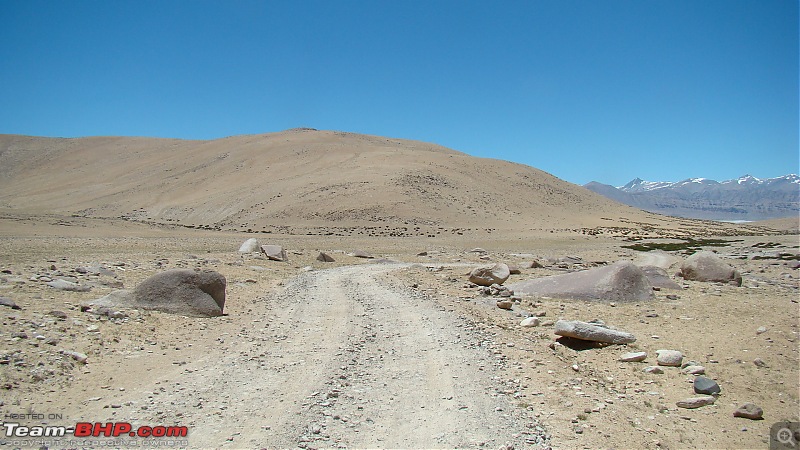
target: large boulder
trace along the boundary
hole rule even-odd
[[[243,253],[250,253],[258,251],[259,247],[259,241],[255,238],[249,238],[241,244],[240,248],[239,248],[238,252]]]
[[[491,267],[483,267],[474,269],[469,276],[469,281],[480,286],[490,286],[494,284],[502,285],[510,275],[510,269],[505,263],[498,263]]]
[[[742,277],[739,272],[712,252],[708,251],[701,251],[690,256],[683,262],[680,268],[680,274],[684,279],[688,280],[708,282],[733,282],[740,287],[742,283]]]
[[[517,294],[588,300],[631,301],[640,301],[649,300],[654,297],[652,285],[645,273],[639,267],[628,261],[622,261],[607,266],[576,272],[533,279],[514,283],[508,286]]]
[[[670,278],[668,273],[663,268],[655,266],[644,266],[640,267],[647,277],[653,287],[664,289],[682,290],[682,286]]]
[[[627,332],[611,329],[599,324],[575,321],[560,320],[556,322],[554,333],[558,335],[588,341],[615,344],[625,344],[635,342],[637,338],[632,334]]]
[[[262,245],[261,250],[269,260],[284,262],[288,261],[285,249],[281,246],[277,245]]]
[[[123,307],[139,309],[154,310],[194,317],[210,317],[222,315],[225,301],[226,280],[224,276],[217,272],[208,270],[204,271],[198,271],[187,269],[174,269],[156,274],[145,280],[133,290],[121,290],[115,291],[99,299],[89,303],[89,307]]]

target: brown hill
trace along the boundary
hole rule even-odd
[[[579,232],[634,235],[673,234],[679,228],[682,234],[727,233],[729,225],[710,225],[647,213],[614,202],[534,168],[506,161],[478,158],[429,143],[332,131],[298,129],[269,134],[238,136],[209,141],[123,137],[53,138],[0,135],[0,208],[29,213],[53,213],[95,217],[117,217],[129,220],[196,228],[296,234],[425,236],[490,233],[494,230],[523,232],[527,230],[567,230]]]

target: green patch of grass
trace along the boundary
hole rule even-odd
[[[655,250],[672,251],[683,251],[684,254],[690,255],[702,249],[702,247],[723,247],[728,246],[733,242],[742,242],[738,240],[707,239],[689,239],[684,242],[678,242],[660,243],[654,242],[633,244],[621,247],[644,252]]]

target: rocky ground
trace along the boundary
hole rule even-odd
[[[522,268],[509,282],[601,265],[621,259],[668,266],[671,275],[684,255],[681,251],[654,253],[622,248],[630,242],[581,236],[539,236],[528,239],[426,240],[273,236],[269,241],[287,248],[289,263],[269,261],[262,256],[236,252],[247,235],[160,229],[92,222],[82,227],[49,220],[32,231],[30,224],[4,222],[0,238],[0,296],[17,306],[0,304],[0,403],[4,414],[63,414],[63,420],[23,420],[24,424],[126,421],[140,425],[181,425],[189,427],[188,447],[245,448],[274,447],[529,448],[764,448],[769,441],[769,426],[780,420],[798,420],[798,287],[798,270],[791,268],[800,243],[796,235],[729,238],[728,246],[711,248],[743,273],[743,286],[677,280],[685,289],[656,292],[656,299],[631,304],[523,297],[508,310],[497,308],[495,298],[467,281],[467,272],[479,266],[502,261]],[[126,310],[123,315],[95,315],[80,306],[121,287],[132,288],[151,275],[173,267],[219,270],[228,280],[225,317],[191,318],[158,312]],[[552,324],[559,319],[590,321],[596,319],[637,336],[635,343],[594,348],[571,348],[556,342]],[[722,387],[716,403],[693,410],[675,404],[694,395],[691,376],[677,367],[661,367],[662,373],[647,373],[660,349],[678,350]],[[732,412],[748,401],[762,407],[764,420],[735,419]],[[641,351],[648,353],[643,362],[619,362],[622,354]],[[360,248],[382,261],[347,256]],[[316,262],[318,251],[327,251],[337,262]],[[519,326],[526,316],[539,317],[539,326]],[[60,278],[73,284],[47,285]],[[543,267],[526,269],[534,259]]]

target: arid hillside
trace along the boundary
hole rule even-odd
[[[478,158],[429,143],[341,132],[297,129],[271,134],[239,136],[209,141],[123,137],[51,138],[0,135],[0,209],[24,213],[49,213],[97,218],[122,218],[133,221],[207,229],[280,234],[395,236],[479,235],[497,231],[558,231],[631,236],[729,234],[728,226],[675,219],[644,212],[619,204],[535,168],[499,160]]]

